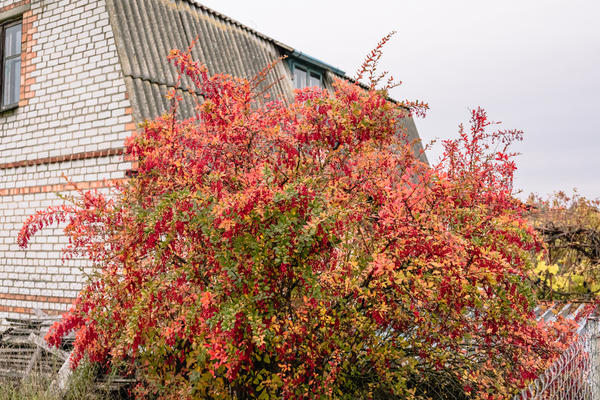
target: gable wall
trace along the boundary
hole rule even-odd
[[[70,188],[60,176],[64,173],[83,188],[101,188],[107,186],[105,179],[123,179],[131,164],[123,161],[122,151],[123,141],[135,128],[130,105],[104,0],[0,0],[0,13],[16,7],[30,8],[23,15],[23,30],[21,98],[18,109],[0,114],[0,317],[27,314],[35,307],[54,314],[66,309],[81,287],[83,279],[80,269],[86,267],[84,260],[74,260],[62,264],[60,251],[66,241],[60,229],[47,229],[39,233],[27,250],[18,249],[16,236],[25,218],[39,209],[62,202],[55,192],[68,194]]]

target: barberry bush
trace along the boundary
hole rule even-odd
[[[445,153],[438,165],[423,164],[399,126],[402,119],[425,111],[419,102],[392,102],[386,97],[392,81],[380,88],[375,70],[381,45],[368,57],[359,74],[369,82],[363,86],[337,79],[331,91],[313,88],[296,91],[294,101],[268,101],[257,93],[257,82],[224,75],[209,75],[205,66],[191,60],[188,52],[172,51],[170,59],[204,97],[193,119],[177,120],[174,112],[147,123],[126,142],[127,153],[139,161],[138,174],[106,195],[95,191],[81,192],[65,205],[38,212],[26,221],[18,238],[23,247],[38,229],[62,221],[70,241],[65,256],[87,256],[96,270],[68,313],[52,329],[46,339],[57,346],[66,333],[76,331],[74,366],[85,356],[97,364],[124,365],[139,378],[136,396],[166,399],[219,398],[348,398],[429,398],[450,393],[457,398],[491,399],[506,398],[544,368],[569,335],[569,325],[560,321],[549,326],[535,322],[532,311],[535,297],[526,278],[542,242],[524,218],[524,205],[513,197],[512,180],[515,164],[508,146],[522,134],[517,131],[493,131],[483,109],[472,111],[470,128],[461,128],[457,139],[443,141]]]

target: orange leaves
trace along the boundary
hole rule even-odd
[[[201,298],[200,298],[202,306],[207,308],[211,305],[213,301],[213,297],[211,293],[209,291],[205,291],[201,296]]]
[[[372,271],[372,275],[376,278],[384,274],[389,273],[394,271],[394,265],[393,261],[388,258],[385,254],[377,254],[373,256],[373,260],[371,265]]]

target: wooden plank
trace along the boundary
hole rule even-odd
[[[37,318],[41,318],[48,317],[48,315],[40,309],[35,307],[33,308],[34,314],[35,314]]]
[[[61,394],[66,390],[69,379],[72,373],[72,369],[70,363],[70,353],[59,370],[56,379],[53,380],[50,385],[50,391]]]
[[[59,349],[52,347],[48,346],[42,338],[32,332],[29,336],[28,340],[32,343],[36,345],[46,351],[64,360],[68,360],[69,356],[69,353]]]
[[[29,362],[24,372],[23,376],[23,380],[30,376],[31,373],[40,356],[42,351],[42,347],[37,347],[35,351],[31,357]]]
[[[0,370],[0,377],[5,378],[10,378],[17,379],[21,378],[21,374],[12,369],[10,370]]]

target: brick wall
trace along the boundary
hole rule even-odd
[[[81,287],[83,281],[82,270],[89,267],[84,260],[72,260],[63,264],[60,259],[60,250],[66,240],[59,229],[47,229],[36,236],[28,250],[20,250],[16,244],[16,236],[25,218],[36,210],[59,202],[56,192],[71,189],[60,176],[64,173],[83,188],[107,187],[105,180],[123,179],[130,163],[123,161],[122,151],[123,141],[135,127],[110,23],[104,0],[0,0],[0,12],[19,7],[30,8],[23,13],[21,100],[17,109],[0,114],[0,317],[30,314],[33,307],[56,313],[66,309]]]

